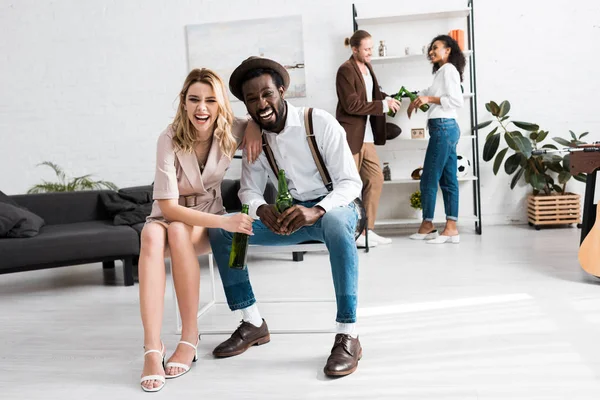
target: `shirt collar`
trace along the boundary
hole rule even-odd
[[[302,126],[298,111],[298,109],[289,103],[290,102],[285,101],[287,107],[287,111],[286,120],[283,130],[278,134],[270,131],[264,130],[262,132],[273,135],[282,135],[286,133],[290,127],[298,127]]]

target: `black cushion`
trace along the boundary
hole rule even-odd
[[[15,205],[0,202],[0,237],[5,238],[29,238],[37,235],[40,229],[45,223],[43,219],[35,214],[23,208],[21,208]]]
[[[38,236],[25,239],[8,239],[0,240],[0,269],[27,266],[50,264],[58,262],[66,263],[70,261],[137,255],[139,254],[139,237],[136,231],[127,226],[116,226],[109,220],[56,225],[47,225],[42,228]]]
[[[14,205],[14,206],[18,205],[12,198],[0,191],[0,203],[4,203]]]

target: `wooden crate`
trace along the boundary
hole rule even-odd
[[[528,206],[528,220],[529,224],[534,226],[539,230],[541,225],[576,224],[580,224],[580,195],[572,193],[566,193],[561,195],[557,194],[547,195],[529,195],[527,200]]]

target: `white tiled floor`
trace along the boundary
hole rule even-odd
[[[323,376],[322,369],[333,340],[333,334],[273,335],[271,342],[230,359],[214,360],[210,352],[226,336],[204,335],[199,347],[200,359],[188,375],[172,381],[157,395],[142,393],[138,384],[142,361],[142,335],[136,287],[123,287],[120,267],[114,272],[103,272],[100,264],[0,275],[0,399],[131,399],[152,396],[167,398],[222,399],[556,399],[600,399],[600,280],[586,275],[578,265],[577,254],[580,230],[573,228],[533,230],[525,226],[485,227],[483,237],[463,232],[461,245],[432,246],[397,235],[392,245],[373,248],[369,254],[360,251],[360,333],[365,355],[354,375],[332,381]],[[302,263],[291,262],[291,255],[279,254],[251,258],[249,265],[257,298],[333,296],[327,253],[312,253]],[[327,304],[261,305],[262,314],[273,329],[300,326],[327,327],[334,322],[335,306]],[[225,329],[235,327],[240,318],[219,305],[200,324]],[[163,339],[171,353],[178,339],[174,332],[174,314],[168,285]],[[203,279],[203,296],[207,296],[208,280]],[[218,286],[218,299],[223,299],[222,289]],[[201,273],[207,278],[206,262]]]

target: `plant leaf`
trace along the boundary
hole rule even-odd
[[[524,169],[522,167],[513,177],[511,181],[511,186],[510,184],[511,190],[514,189],[514,188],[523,174],[524,173]]]
[[[540,131],[539,131],[538,135],[536,140],[537,140],[538,143],[543,141],[547,136],[549,132],[547,131],[542,131],[544,130]]]
[[[491,137],[493,135],[497,132],[498,128],[499,127],[495,127],[492,131],[490,131],[486,137],[486,141],[488,141]]]
[[[507,115],[503,117],[499,120],[502,122],[509,118],[509,116]]]
[[[560,144],[564,146],[571,147],[571,142],[570,142],[563,138],[559,137],[554,137],[553,140]]]
[[[526,158],[530,158],[533,148],[531,141],[527,138],[520,135],[517,136],[513,135],[513,139],[518,148],[518,152],[519,150],[525,157]]]
[[[566,154],[563,158],[562,165],[564,170],[570,172],[570,154]]]
[[[509,148],[510,148],[513,150],[518,151],[518,147],[513,138],[513,134],[512,136],[511,132],[505,132],[504,137],[505,140]]]
[[[558,149],[555,145],[551,144],[546,144],[541,147],[543,148],[548,148],[556,150],[558,150]]]
[[[531,132],[529,136],[531,140],[537,140],[539,133],[537,132]]]
[[[574,179],[580,182],[586,183],[587,181],[587,175],[582,173],[573,176]]]
[[[512,121],[513,124],[519,128],[523,129],[527,131],[537,131],[539,130],[539,126],[537,124],[527,123],[529,122],[516,121]]]
[[[583,133],[579,136],[579,140],[580,139],[589,134],[589,132],[585,132]]]
[[[561,164],[559,163],[549,163],[548,166],[549,169],[554,172],[559,173],[564,171]]]
[[[500,140],[500,134],[494,134],[488,139],[490,140],[486,140],[483,151],[483,160],[487,162],[491,160],[494,156],[499,146]]]
[[[504,158],[509,148],[507,147],[500,151],[497,155],[494,161],[493,171],[494,175],[498,175],[497,174]]]
[[[505,117],[510,110],[510,105],[509,101],[505,100],[506,101],[502,101],[500,105],[499,116],[501,118]]]
[[[478,130],[486,127],[492,123],[494,121],[490,120],[477,124],[474,128],[474,130]]]
[[[560,184],[564,184],[571,178],[571,174],[567,171],[561,171],[558,176],[559,182]]]
[[[557,185],[552,185],[553,189],[558,193],[563,193],[563,188],[561,186]]]
[[[490,112],[491,112],[493,116],[497,117],[499,116],[500,108],[497,103],[493,102],[495,101],[490,101],[490,108],[491,108]]]
[[[505,172],[509,175],[513,173],[519,168],[521,161],[522,154],[520,153],[515,153],[506,159],[506,161],[504,165]]]
[[[577,136],[575,134],[572,130],[569,130],[569,132],[573,140],[577,140]]]

